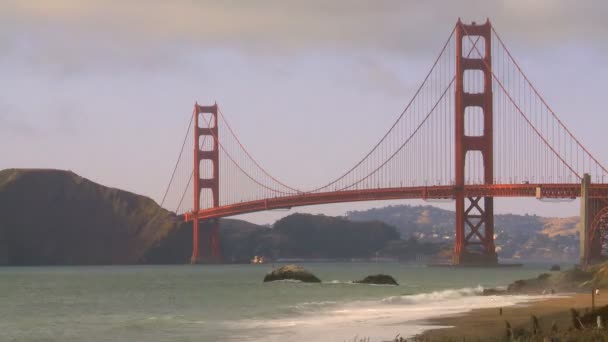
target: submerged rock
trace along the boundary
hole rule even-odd
[[[279,268],[275,269],[264,277],[264,282],[269,282],[279,280],[298,280],[303,282],[312,283],[318,283],[322,281],[313,274],[305,269],[301,266],[297,265],[286,265]]]
[[[561,269],[562,268],[558,265],[556,264],[552,266],[551,265],[550,271],[560,271]]]
[[[378,275],[372,275],[368,276],[363,279],[358,281],[354,281],[354,283],[368,284],[389,285],[399,285],[396,281],[392,276],[388,275],[380,274],[376,274]]]

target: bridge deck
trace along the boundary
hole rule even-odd
[[[199,220],[203,220],[237,215],[275,209],[282,209],[301,206],[348,202],[385,200],[408,199],[453,199],[457,192],[457,188],[451,186],[408,187],[388,188],[362,190],[356,190],[316,193],[304,193],[297,195],[272,198],[261,200],[251,201],[200,210],[197,215]],[[537,189],[540,189],[540,197],[557,199],[562,198],[576,198],[581,196],[581,184],[493,184],[491,185],[466,185],[463,190],[464,196],[469,197],[537,197]],[[608,198],[608,184],[591,184],[590,189],[590,198]],[[185,219],[190,221],[196,216],[192,213],[187,213]]]

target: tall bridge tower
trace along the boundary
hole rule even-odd
[[[479,151],[482,156],[483,166],[484,184],[493,184],[493,112],[491,60],[491,44],[492,28],[488,19],[483,25],[465,25],[459,20],[456,26],[456,76],[455,99],[455,183],[456,217],[456,234],[453,259],[454,264],[480,263],[485,264],[497,263],[497,256],[494,243],[494,228],[493,197],[465,197],[464,193],[467,152]],[[483,134],[478,136],[466,135],[465,126],[467,120],[471,120],[474,107],[480,108],[483,115]],[[476,93],[466,92],[465,76],[466,71],[482,72],[484,82],[483,91]],[[463,38],[472,41],[483,41],[485,55],[474,58],[463,57]]]
[[[209,190],[211,193],[212,207],[216,207],[220,206],[219,199],[219,149],[218,126],[218,108],[217,104],[210,106],[201,106],[197,103],[194,107],[194,161],[193,180],[194,198],[192,215],[193,227],[193,250],[191,259],[191,263],[197,263],[202,261],[219,262],[220,258],[219,235],[219,219],[213,219],[208,221],[201,227],[199,218],[201,195],[202,190]],[[203,173],[208,178],[201,178],[201,169],[200,165],[202,161],[210,161],[210,170],[205,169]],[[208,252],[208,257],[203,257],[200,252],[199,248],[201,247],[199,236],[201,232],[201,228],[205,228],[202,230],[203,244],[203,251]],[[207,148],[207,144],[201,143],[201,137],[204,137],[203,142],[208,138],[212,141],[211,148]],[[211,115],[209,122],[201,123],[201,113],[204,121],[205,114]],[[205,162],[205,167],[209,164]]]

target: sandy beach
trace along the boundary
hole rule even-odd
[[[435,329],[427,331],[420,336],[422,341],[464,340],[499,340],[505,336],[505,321],[509,321],[513,328],[524,327],[529,330],[532,314],[539,318],[542,331],[549,331],[552,324],[555,320],[560,330],[565,330],[572,326],[569,308],[575,308],[582,313],[591,308],[591,294],[581,293],[571,294],[558,294],[554,297],[537,300],[523,304],[502,308],[502,316],[498,308],[486,309],[476,309],[466,313],[435,319],[428,321],[429,325],[449,326],[450,328]],[[595,299],[596,308],[601,306],[608,305],[608,289],[603,289]]]

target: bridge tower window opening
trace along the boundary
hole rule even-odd
[[[473,136],[479,137],[484,135],[484,115],[483,108],[479,106],[469,106],[465,108],[465,135],[470,137]]]

